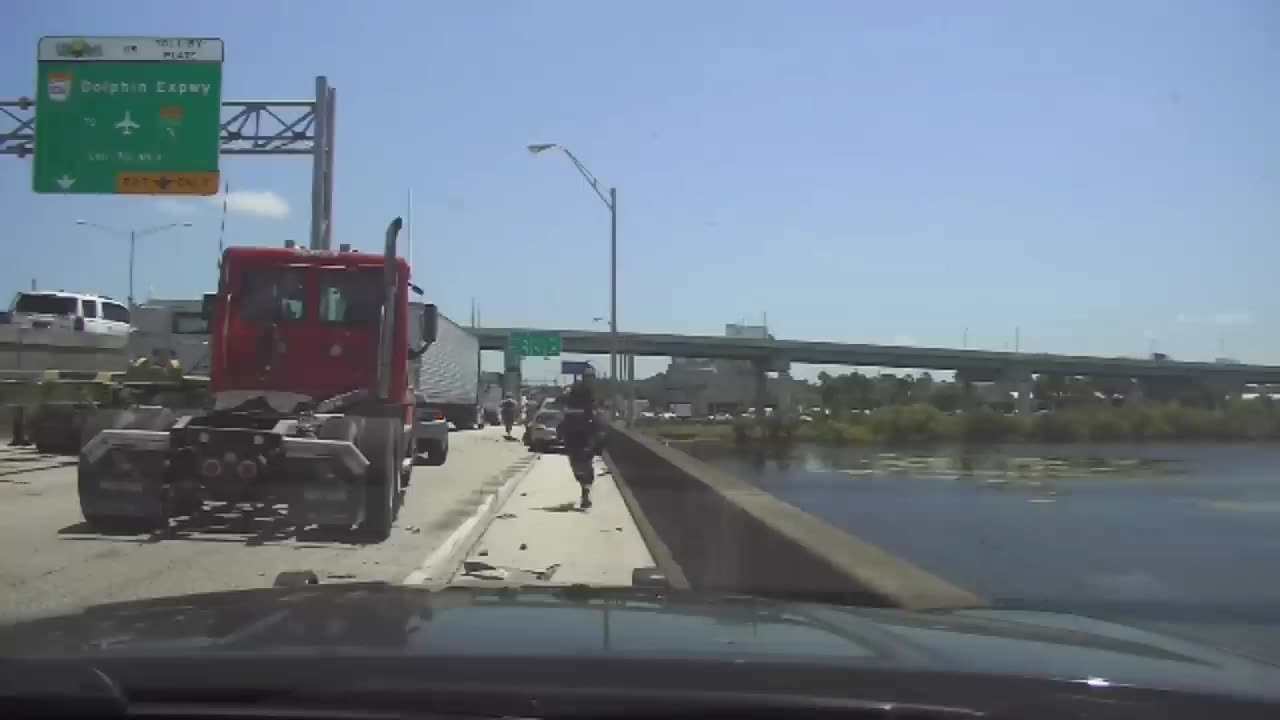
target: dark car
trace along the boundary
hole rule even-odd
[[[992,610],[910,612],[641,588],[536,588],[427,590],[396,585],[362,583],[228,592],[96,606],[74,615],[30,621],[0,629],[0,712],[15,718],[19,709],[142,716],[176,708],[261,717],[272,709],[293,718],[322,709],[331,717],[362,711],[469,714],[475,716],[667,716],[673,713],[719,713],[883,718],[1082,717],[1280,717],[1280,668],[1182,640],[1091,618],[1047,612]]]

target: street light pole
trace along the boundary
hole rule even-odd
[[[602,191],[597,179],[578,159],[568,148],[555,143],[527,145],[527,149],[535,155],[544,151],[555,149],[562,151],[574,165],[609,210],[611,218],[610,251],[610,364],[611,392],[614,409],[619,408],[617,382],[622,366],[619,354],[619,347],[617,323],[617,188],[610,186],[607,197]],[[631,413],[627,412],[623,414],[630,424]]]
[[[132,309],[134,302],[134,283],[136,248],[136,241],[138,237],[157,233],[177,227],[192,227],[194,223],[186,222],[173,223],[141,229],[128,229],[129,242],[128,275],[128,306]],[[111,234],[124,234],[122,230],[82,220],[75,220],[76,224],[93,228]]]
[[[136,230],[131,229],[129,233],[130,238],[129,247],[128,295],[127,302],[129,308],[132,309],[134,302],[134,279],[136,246]]]
[[[617,317],[617,217],[616,188],[611,187],[609,207],[611,216],[610,284],[610,295],[611,371],[611,377],[615,379],[615,385],[619,367]],[[614,395],[616,399],[618,393],[615,388]],[[618,407],[615,401],[614,408]]]

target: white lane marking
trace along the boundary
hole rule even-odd
[[[520,459],[506,469],[511,474],[501,487],[484,500],[473,515],[468,518],[425,558],[420,567],[405,577],[401,584],[412,585],[425,584],[434,579],[443,580],[445,575],[451,574],[463,557],[479,539],[498,508],[503,506],[521,480],[527,476],[537,461],[537,455],[532,455]]]

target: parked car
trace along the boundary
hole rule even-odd
[[[533,422],[529,428],[527,445],[530,449],[536,452],[545,452],[553,448],[562,446],[562,441],[557,432],[558,427],[563,418],[563,413],[558,410],[540,410],[535,416]]]
[[[108,297],[59,291],[55,292],[24,291],[17,293],[11,305],[8,323],[20,327],[39,329],[58,329],[80,331],[87,333],[128,336],[131,328],[129,309],[123,304]]]
[[[422,393],[415,393],[414,430],[415,461],[433,465],[443,465],[447,459],[449,448],[449,424],[440,408],[429,404]]]

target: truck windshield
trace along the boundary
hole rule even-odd
[[[338,270],[323,270],[320,274],[320,295],[319,318],[324,323],[376,326],[379,321],[382,302],[381,291],[381,269],[342,269]]]
[[[294,268],[264,268],[245,270],[242,275],[239,305],[239,317],[244,320],[261,322],[301,320],[303,316],[305,293],[304,277],[301,270]]]

